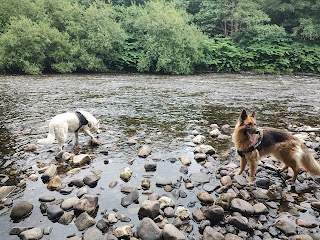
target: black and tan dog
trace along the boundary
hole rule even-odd
[[[285,164],[283,168],[279,169],[281,172],[291,166],[293,172],[293,182],[295,182],[298,172],[302,166],[307,171],[314,175],[320,175],[320,165],[313,157],[306,146],[298,139],[290,133],[286,131],[273,128],[266,128],[258,129],[256,126],[256,121],[254,117],[254,112],[247,114],[244,109],[239,117],[233,133],[232,138],[238,153],[241,157],[240,166],[240,170],[235,174],[239,175],[243,172],[247,163],[249,166],[249,180],[248,184],[252,186],[257,168],[257,167],[261,157],[267,155],[272,155],[279,160],[281,160]]]

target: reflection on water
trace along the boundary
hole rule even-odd
[[[257,111],[258,124],[284,128],[290,124],[319,126],[320,92],[319,76],[267,76],[215,74],[207,74],[192,76],[166,76],[131,74],[119,74],[117,75],[66,75],[32,76],[0,76],[1,99],[0,124],[0,173],[9,174],[13,169],[15,173],[10,178],[10,183],[18,182],[27,172],[34,171],[36,162],[49,162],[54,160],[53,153],[47,149],[55,150],[55,145],[48,148],[40,148],[36,154],[21,151],[27,143],[33,143],[47,135],[49,120],[57,114],[78,109],[85,109],[101,120],[103,130],[99,137],[109,151],[109,157],[99,154],[99,149],[90,149],[91,153],[97,155],[97,159],[82,175],[88,174],[91,169],[102,169],[105,174],[100,182],[106,181],[100,188],[105,188],[111,180],[118,177],[111,165],[102,165],[103,160],[107,158],[113,163],[126,163],[132,160],[136,160],[133,166],[136,175],[144,166],[136,157],[137,147],[126,145],[127,137],[137,136],[140,143],[150,143],[159,159],[164,160],[184,154],[192,153],[192,149],[187,143],[190,130],[195,129],[207,136],[212,122],[221,126],[225,124],[234,125],[242,108]],[[38,197],[34,197],[42,194],[43,186],[38,182],[28,182],[27,189],[23,194],[25,198],[39,206]],[[107,195],[101,194],[103,203],[101,209],[117,207],[120,201],[117,195],[111,201]],[[232,145],[231,141],[221,143],[214,141],[209,141],[220,153],[228,150]],[[159,168],[158,172],[168,177],[175,176],[179,169],[179,165],[175,165],[169,170]],[[2,231],[6,234],[12,225],[6,215],[0,222],[4,227]],[[199,166],[191,165],[188,172],[199,172]],[[34,213],[44,223],[48,220],[40,214]],[[87,138],[80,136],[80,143],[86,144]],[[69,151],[73,144],[67,144],[64,150]],[[51,237],[58,239],[59,233],[52,233]],[[62,197],[56,192],[50,192],[52,196]],[[74,138],[70,136],[67,142],[72,142]],[[72,225],[70,231],[75,231]],[[118,191],[117,188],[109,191]],[[124,167],[118,164],[118,168]],[[93,193],[98,189],[92,189]]]

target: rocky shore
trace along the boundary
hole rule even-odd
[[[222,156],[218,151],[208,144],[208,140],[230,142],[230,126],[220,126],[214,124],[208,133],[203,135],[197,130],[191,131],[187,138],[192,149],[191,153],[178,155],[168,159],[160,159],[154,156],[155,150],[151,144],[144,143],[140,145],[136,138],[129,138],[126,144],[136,146],[139,163],[129,161],[120,167],[106,158],[102,160],[104,165],[113,170],[115,178],[103,183],[105,176],[102,169],[92,168],[90,173],[83,174],[95,161],[99,161],[98,157],[81,151],[74,153],[64,152],[48,163],[38,162],[35,171],[30,171],[25,179],[16,186],[6,186],[6,176],[1,176],[0,198],[1,202],[1,209],[7,209],[12,225],[4,239],[12,235],[24,240],[41,239],[50,239],[55,228],[65,226],[64,239],[75,240],[125,239],[158,240],[192,239],[197,240],[239,240],[243,239],[262,240],[290,239],[295,240],[320,240],[320,177],[314,177],[305,172],[301,172],[295,185],[287,181],[293,174],[290,169],[280,173],[276,170],[282,164],[270,157],[261,159],[254,186],[247,186],[247,170],[241,175],[234,175],[235,170],[239,167],[238,157],[233,148]],[[320,153],[320,137],[315,131],[298,132],[296,136],[303,140],[318,161]],[[34,196],[33,201],[11,196],[18,189],[23,189],[29,184],[39,183],[46,187],[41,196]],[[28,221],[34,216],[42,216],[45,220],[46,226],[28,225]],[[111,198],[120,199],[116,208],[101,208],[102,202]],[[37,154],[37,146],[28,143],[24,151]],[[99,154],[107,156],[108,152],[102,145]],[[172,169],[178,169],[173,175],[161,174]],[[221,159],[233,159],[225,161]]]

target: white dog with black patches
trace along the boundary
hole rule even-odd
[[[58,150],[61,151],[66,140],[69,132],[75,134],[75,147],[78,143],[78,133],[83,131],[86,135],[91,137],[92,142],[97,143],[98,142],[92,133],[95,132],[99,133],[100,121],[96,119],[93,115],[88,112],[80,110],[80,111],[63,113],[59,114],[52,118],[49,124],[49,133],[46,139],[39,139],[38,142],[40,144],[48,145],[53,143],[57,138],[58,144]]]

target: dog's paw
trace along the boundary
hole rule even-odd
[[[98,146],[102,144],[97,140],[95,139],[91,139],[90,143],[92,147],[93,146]]]

